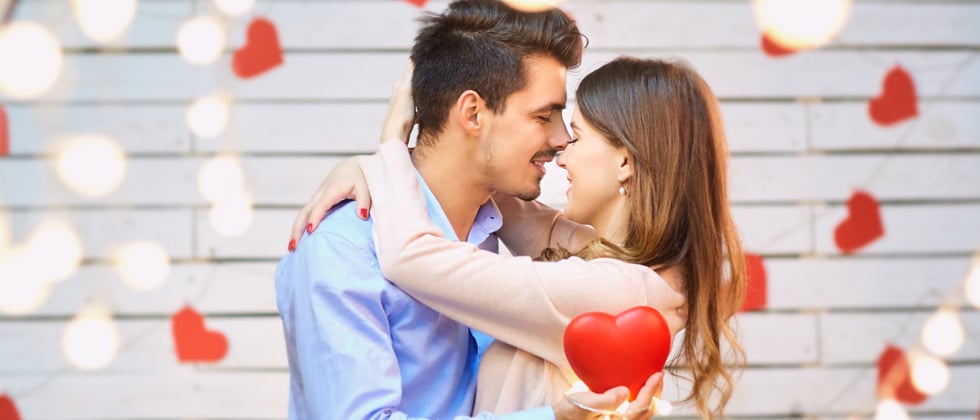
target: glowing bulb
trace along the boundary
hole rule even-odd
[[[251,225],[253,217],[253,209],[251,200],[247,195],[243,194],[241,196],[227,199],[217,202],[213,205],[209,212],[209,222],[214,231],[223,236],[230,237],[241,236]]]
[[[182,57],[193,65],[206,65],[216,61],[225,48],[226,37],[218,21],[213,18],[200,16],[192,18],[182,24],[177,33],[177,47]]]
[[[36,267],[32,266],[26,249],[18,247],[0,256],[0,312],[15,315],[25,314],[33,311],[42,305],[46,300],[49,294],[51,285],[40,276]]]
[[[228,15],[236,16],[241,15],[251,9],[255,2],[255,0],[216,0],[216,4],[219,10]]]
[[[231,200],[241,196],[244,190],[244,174],[238,159],[226,156],[218,156],[207,161],[198,172],[198,186],[201,193],[208,201],[215,202]]]
[[[139,241],[125,246],[119,253],[117,260],[116,267],[122,278],[129,286],[138,291],[147,291],[155,289],[165,282],[170,273],[171,264],[169,255],[158,243],[146,241]]]
[[[55,282],[63,280],[75,273],[82,259],[82,247],[80,239],[74,230],[68,225],[62,222],[52,222],[48,221],[41,225],[30,238],[26,258],[43,281]]]
[[[975,258],[971,269],[967,276],[965,284],[965,295],[967,300],[973,305],[978,308],[980,308],[980,258]]]
[[[948,368],[942,360],[923,353],[914,353],[909,357],[910,367],[911,382],[916,389],[927,395],[934,395],[944,390],[949,383],[950,373]]]
[[[223,95],[218,94],[208,96],[195,100],[188,109],[186,117],[188,125],[194,134],[203,138],[212,138],[221,134],[225,129],[227,125],[229,112],[229,101],[227,97]]]
[[[754,12],[758,24],[762,32],[767,35],[775,42],[781,46],[796,50],[813,48],[829,43],[843,28],[848,19],[851,8],[851,0],[753,0]]]
[[[564,1],[562,0],[503,0],[504,3],[517,10],[525,12],[539,12],[549,10],[556,7]]]
[[[137,0],[72,0],[72,5],[82,31],[90,38],[99,42],[106,42],[117,38],[131,23],[137,9]]]
[[[13,97],[25,99],[35,97],[44,93],[52,86],[60,74],[63,60],[61,48],[55,37],[45,28],[35,23],[20,21],[0,26],[0,64],[0,91]]]
[[[120,340],[118,328],[110,317],[107,311],[89,308],[82,311],[68,324],[62,337],[62,345],[63,351],[68,361],[80,369],[89,370],[99,369],[106,366],[114,359],[120,344]]]
[[[106,137],[93,135],[78,137],[72,140],[59,155],[57,161],[57,171],[62,181],[69,187],[81,194],[94,197],[104,195],[113,191],[121,184],[125,173],[125,158],[121,149],[116,143]]]
[[[930,352],[938,356],[949,356],[957,352],[963,345],[965,333],[957,313],[950,310],[943,309],[938,311],[929,318],[924,325],[921,333],[921,337],[924,347]]]
[[[904,408],[895,400],[888,399],[879,402],[874,419],[875,420],[909,420],[910,418]]]

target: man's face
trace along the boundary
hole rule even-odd
[[[561,112],[567,100],[566,87],[566,68],[554,58],[539,56],[525,57],[527,83],[525,87],[506,98],[503,112],[491,116],[492,121],[482,140],[481,168],[493,190],[531,201],[541,195],[540,182],[545,173],[544,164],[552,159],[557,151],[561,150],[570,139]]]

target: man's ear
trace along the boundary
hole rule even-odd
[[[473,90],[466,90],[458,98],[454,108],[453,109],[454,115],[460,126],[466,133],[476,136],[482,128],[484,122],[483,117],[487,110],[485,101],[479,93]]]

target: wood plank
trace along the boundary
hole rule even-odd
[[[868,116],[868,104],[838,103],[811,104],[807,106],[812,137],[811,150],[827,151],[880,150],[885,151],[916,150],[980,149],[980,121],[976,117],[980,112],[980,104],[973,102],[952,102],[939,101],[920,105],[920,116],[913,120],[888,127],[882,127],[872,122]]]
[[[732,206],[732,217],[737,228],[744,248],[757,253],[768,254],[804,254],[812,252],[812,240],[810,228],[812,221],[811,209],[803,206]]]
[[[751,365],[768,365],[787,364],[804,365],[818,363],[819,341],[817,317],[811,314],[783,314],[741,313],[736,316],[735,325],[739,341],[746,353],[747,363]],[[722,350],[727,352],[727,344]]]
[[[944,305],[963,306],[967,304],[962,292],[963,285],[972,264],[971,258],[920,257],[908,258],[862,258],[837,259],[809,258],[802,259],[776,258],[765,258],[768,290],[768,308],[782,310],[804,310],[928,308]]]
[[[820,314],[821,364],[864,363],[875,363],[886,346],[890,344],[897,345],[905,349],[924,349],[920,334],[926,321],[935,311],[916,311],[917,312],[857,313],[830,313]],[[951,355],[944,360],[973,363],[980,358],[980,312],[972,311],[958,312],[958,317],[965,331],[965,337],[962,349]]]
[[[974,253],[980,245],[980,238],[976,234],[980,229],[980,205],[972,204],[946,204],[942,205],[881,205],[881,216],[885,231],[884,236],[859,251],[859,255],[878,255],[887,254],[900,255],[930,253],[934,254],[951,253]],[[839,255],[840,253],[834,242],[834,231],[837,225],[844,220],[847,212],[844,206],[816,206],[814,210],[814,225],[816,252],[821,255]]]

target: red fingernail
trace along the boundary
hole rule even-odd
[[[313,230],[313,226],[311,222],[309,225],[308,223],[307,230],[306,228],[307,233],[312,233]]]
[[[295,239],[291,239],[289,243],[288,248],[289,252],[291,252],[295,251],[296,247],[296,241]]]
[[[368,213],[367,209],[362,209],[364,208],[360,209],[360,217],[365,220],[368,218]]]

